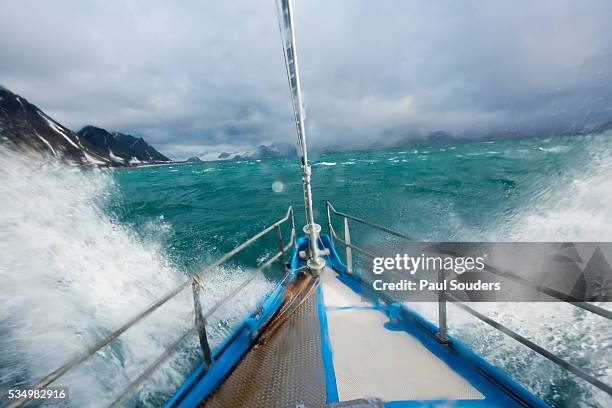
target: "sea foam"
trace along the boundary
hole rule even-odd
[[[105,205],[115,190],[113,178],[102,170],[85,171],[36,156],[30,157],[1,149],[0,154],[0,195],[3,199],[0,220],[0,388],[30,386],[113,331],[162,295],[189,278],[172,265],[157,242],[141,238],[106,212]],[[70,386],[71,406],[85,407],[108,404],[176,339],[193,326],[192,295],[189,288],[100,351],[91,359],[53,384]],[[195,335],[190,337],[175,357],[141,387],[136,398],[146,405],[160,405],[174,391],[200,358]],[[209,322],[213,345],[230,332],[233,326],[272,285],[264,278],[258,277],[245,292],[217,312]],[[232,268],[218,269],[203,279],[206,289],[202,301],[204,311],[245,279],[251,271]],[[160,224],[161,229],[172,227]]]

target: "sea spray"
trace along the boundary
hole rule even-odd
[[[612,135],[606,134],[569,139],[573,143],[571,148],[554,139],[540,142],[546,145],[537,149],[552,154],[568,154],[568,158],[558,170],[557,177],[535,179],[533,190],[537,192],[508,218],[491,227],[489,234],[490,240],[567,242],[578,241],[609,242],[612,238],[612,225],[610,218],[612,211]],[[612,383],[612,322],[571,305],[558,302],[541,303],[478,303],[471,306],[607,383]],[[475,351],[506,371],[520,382],[555,406],[610,406],[612,399],[606,394],[504,335],[458,309],[450,306],[448,320],[451,324],[451,334],[470,345]],[[432,322],[438,320],[431,307],[420,305],[421,311],[427,311]],[[603,308],[611,308],[609,304],[599,303]]]
[[[469,224],[455,212],[448,213],[446,221],[455,230],[451,232],[457,240],[521,241],[525,242],[538,241],[598,241],[609,242],[612,238],[612,177],[612,134],[541,140],[536,139],[512,143],[504,153],[509,162],[527,162],[532,169],[542,165],[543,171],[530,175],[528,185],[521,183],[527,198],[517,206],[500,213],[486,228]],[[568,304],[557,302],[535,303],[506,303],[472,303],[470,306],[567,360],[608,384],[612,381],[612,322]],[[605,407],[612,403],[608,395],[456,307],[449,305],[447,319],[451,335],[467,345],[553,406]],[[438,321],[437,304],[409,302],[407,306],[417,311],[434,323]],[[492,174],[496,169],[487,167],[485,174]],[[599,303],[599,306],[610,309],[610,304]],[[545,159],[553,164],[544,166]]]
[[[612,212],[612,131],[602,135],[587,136],[577,140],[581,142],[578,146],[581,154],[575,155],[572,163],[557,178],[541,180],[536,194],[520,208],[515,216],[500,226],[495,233],[505,239],[525,241],[601,241],[610,242],[612,238],[612,223],[610,219]],[[549,143],[553,145],[543,147],[544,151],[554,154],[562,154],[571,150],[568,146]]]
[[[474,152],[491,150],[490,144],[463,144],[442,148],[428,148],[427,162],[411,152],[402,156],[407,162],[390,164],[388,158],[399,156],[398,150],[384,150],[327,154],[316,161],[335,162],[339,165],[317,167],[313,170],[315,194],[329,200],[340,210],[376,221],[420,239],[437,240],[555,240],[588,239],[609,240],[610,222],[591,222],[602,218],[609,219],[610,208],[605,191],[609,191],[610,134],[598,136],[511,140],[495,142],[495,154],[467,155]],[[243,241],[285,214],[288,204],[294,204],[298,229],[301,224],[301,182],[292,159],[271,159],[254,166],[238,166],[234,161],[175,166],[180,172],[168,172],[166,166],[88,173],[108,177],[95,200],[102,216],[131,236],[138,245],[154,248],[165,263],[170,259],[181,265],[179,272],[169,264],[171,273],[181,278],[184,270],[195,270]],[[610,384],[610,326],[604,319],[588,315],[569,305],[548,302],[543,308],[536,304],[483,304],[479,310],[507,324],[519,333],[548,348]],[[609,397],[510,339],[449,305],[448,311],[451,334],[470,346],[553,405],[564,406],[611,406]],[[170,387],[168,379],[178,378],[191,368],[188,363],[198,361],[197,340],[193,338],[192,347],[162,368],[152,383],[145,384],[138,397],[142,401],[164,401],[165,395],[156,394],[157,387]],[[211,288],[202,295],[203,302],[219,298],[250,272],[229,268],[211,273],[204,281]],[[219,332],[215,339],[230,331],[237,318],[233,300],[208,327]],[[263,278],[260,285],[248,286],[235,302],[253,303],[270,284]],[[371,230],[352,223],[351,234],[356,243],[367,243]],[[251,261],[276,245],[272,236],[252,251]],[[166,330],[164,335],[152,334],[154,340],[168,344],[180,334]],[[275,180],[283,180],[284,194],[275,193],[269,188]],[[567,214],[586,216],[546,218],[546,214],[563,213],[564,208],[572,208]],[[19,356],[21,351],[16,343],[4,342],[11,355]],[[322,200],[318,204],[318,221],[326,219]],[[188,313],[193,305],[187,298],[180,312]],[[431,303],[432,312],[428,317],[437,322],[436,305]],[[120,358],[113,357],[120,374],[124,370]],[[551,227],[558,239],[543,236]],[[133,379],[142,367],[137,365],[129,373]],[[12,332],[26,329],[2,324]],[[110,208],[102,203],[112,195]],[[347,161],[356,162],[351,166],[340,165]],[[216,171],[204,173],[213,165]],[[100,386],[97,379],[91,389]],[[379,241],[379,234],[370,238]],[[164,320],[159,327],[164,331]]]
[[[0,219],[0,389],[30,386],[111,332],[165,293],[189,278],[171,264],[155,240],[145,240],[118,222],[104,210],[106,202],[115,190],[113,179],[103,170],[84,171],[40,156],[28,156],[1,149],[0,154],[0,195],[2,202]],[[56,384],[70,387],[71,406],[100,406],[108,403],[177,338],[193,325],[191,292],[186,290],[100,351],[87,362],[60,379]],[[136,398],[146,404],[161,405],[200,359],[195,334],[170,363],[161,368],[151,381],[144,384]],[[249,291],[219,310],[210,321],[211,343],[216,344],[271,286],[262,276],[250,284]],[[251,271],[233,268],[217,270],[204,280],[206,288],[202,301],[205,310],[245,279]]]

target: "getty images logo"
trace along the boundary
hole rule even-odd
[[[426,256],[424,253],[419,256],[412,256],[408,254],[397,254],[392,257],[377,257],[373,259],[373,265],[372,269],[373,273],[379,275],[387,271],[393,270],[398,271],[405,271],[413,275],[419,271],[436,271],[441,270],[452,271],[459,275],[465,272],[477,271],[481,271],[485,269],[485,263],[486,255],[480,257],[462,256],[455,257],[451,256]]]

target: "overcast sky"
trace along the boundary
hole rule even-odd
[[[599,124],[612,118],[612,1],[571,0],[517,1],[293,0],[299,58],[306,106],[310,143],[317,146],[340,145],[364,146],[441,130],[464,136],[519,130],[540,132]],[[295,135],[273,0],[191,1],[19,1],[0,1],[0,83],[40,107],[57,120],[76,131],[87,123],[144,137],[164,153],[177,157],[280,141],[293,142]]]

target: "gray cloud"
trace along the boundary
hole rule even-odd
[[[311,141],[314,145],[338,144],[365,145],[392,137],[401,137],[442,129],[464,136],[508,129],[544,131],[595,125],[612,118],[612,38],[609,34],[612,6],[610,1],[450,1],[319,1],[294,0],[298,45]],[[291,141],[295,138],[273,1],[244,0],[227,2],[161,1],[87,2],[65,0],[50,2],[25,1],[0,3],[0,82],[76,130],[87,123],[144,136],[168,154],[184,156],[222,147],[245,146],[266,142]]]

